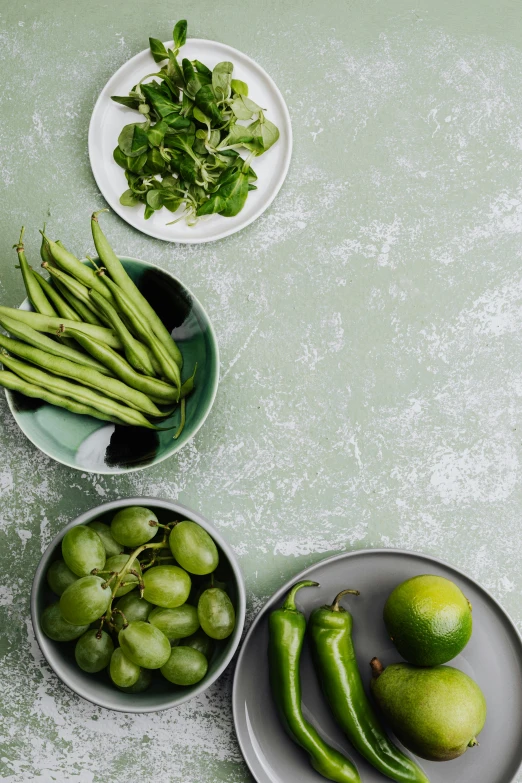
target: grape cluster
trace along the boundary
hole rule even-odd
[[[235,610],[224,583],[217,581],[215,571],[219,563],[218,549],[210,535],[197,523],[185,520],[161,525],[153,511],[133,505],[119,511],[109,525],[99,520],[71,528],[63,537],[61,550],[62,558],[54,561],[47,571],[47,584],[60,599],[44,608],[40,625],[47,636],[58,643],[76,641],[74,653],[77,665],[85,672],[96,673],[106,670],[115,686],[124,692],[137,693],[146,690],[152,682],[152,670],[159,670],[165,679],[178,686],[191,686],[205,677],[216,642],[228,638],[235,626]]]

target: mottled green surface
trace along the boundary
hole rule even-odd
[[[148,34],[167,39],[174,20],[187,14],[192,35],[217,39],[243,50],[267,69],[283,91],[293,119],[296,149],[287,182],[271,209],[246,231],[211,246],[174,247],[138,234],[114,215],[106,219],[107,232],[120,254],[149,259],[175,272],[200,299],[214,322],[221,348],[222,378],[215,406],[203,430],[181,453],[156,468],[122,478],[87,476],[50,462],[22,437],[1,400],[0,522],[2,529],[2,616],[3,716],[0,780],[10,782],[109,783],[125,779],[242,783],[250,780],[233,736],[229,680],[177,711],[135,718],[99,710],[64,689],[42,661],[29,621],[29,583],[42,549],[69,518],[105,499],[139,493],[176,498],[209,516],[235,548],[245,572],[251,616],[269,594],[296,571],[327,554],[351,548],[394,546],[440,555],[481,581],[520,623],[521,396],[522,281],[520,240],[522,231],[522,60],[519,6],[510,0],[464,0],[284,2],[224,1],[221,5],[162,2],[32,1],[0,4],[0,112],[1,252],[0,299],[13,306],[24,296],[12,246],[25,222],[29,260],[37,261],[38,229],[46,218],[51,232],[80,253],[92,250],[88,215],[103,203],[90,172],[86,143],[89,117],[98,93],[117,67],[146,46]]]

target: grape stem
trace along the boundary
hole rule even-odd
[[[127,561],[120,571],[116,575],[116,582],[113,588],[107,611],[102,618],[99,633],[102,629],[105,622],[109,628],[115,629],[112,620],[113,612],[122,610],[112,609],[112,605],[118,589],[125,575],[130,572],[138,575],[137,569],[131,570],[131,566],[137,558],[140,553],[146,550],[156,550],[169,548],[167,541],[167,536],[165,535],[164,539],[160,542],[148,544],[143,544],[131,553]],[[140,597],[143,597],[143,591],[144,587],[142,579],[138,576],[139,581]],[[103,586],[108,586],[110,582],[114,579],[113,575]]]

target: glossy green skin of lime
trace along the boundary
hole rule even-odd
[[[67,587],[79,578],[76,574],[74,574],[66,564],[64,560],[60,559],[53,562],[47,572],[47,582],[50,588],[56,595],[61,596]]]
[[[190,594],[191,586],[191,580],[189,575],[182,569],[177,566],[166,565],[164,566],[155,566],[147,570],[143,575],[143,581],[145,586],[144,595],[145,599],[158,606],[169,608],[175,608],[184,604]]]
[[[148,669],[157,669],[164,665],[169,657],[171,648],[167,637],[156,627],[146,622],[140,621],[134,621],[120,631],[117,638],[126,657],[138,666],[142,666]]]
[[[138,586],[138,577],[128,572],[123,578],[123,586],[121,583],[115,594],[117,598],[124,596]],[[120,554],[108,558],[105,565],[104,571],[113,571],[120,572],[126,564],[130,556],[126,554]],[[139,573],[141,573],[140,565],[137,559],[132,564],[132,570],[135,570]],[[106,578],[109,578],[109,574],[106,574]]]
[[[420,666],[434,666],[448,662],[462,652],[472,634],[472,612],[470,604],[458,586],[448,579],[433,575],[420,575],[407,580],[396,587],[389,596],[384,608],[384,621],[389,635],[401,656],[410,663]]]
[[[170,549],[179,565],[188,572],[197,575],[206,575],[211,573],[217,568],[219,561],[219,556],[217,548],[213,540],[204,528],[192,521],[186,521],[178,522],[171,532],[169,538]]]
[[[180,646],[192,647],[200,652],[209,660],[212,656],[215,646],[215,642],[200,629],[189,637],[183,638],[180,643]]]
[[[156,515],[151,511],[143,507],[131,506],[118,512],[112,520],[110,529],[113,537],[118,543],[124,546],[132,548],[136,548],[150,541],[156,534],[158,530],[157,526],[151,525],[151,521],[157,524],[158,520]]]
[[[151,612],[148,618],[149,622],[161,630],[170,641],[184,638],[189,636],[196,632],[199,628],[199,621],[196,607],[184,603],[183,605],[173,609],[158,607]]]
[[[114,648],[113,642],[108,633],[102,631],[100,637],[98,631],[91,629],[82,635],[78,640],[75,647],[75,657],[77,665],[84,671],[88,673],[95,673],[100,671],[109,665]]]
[[[125,616],[127,623],[129,623],[137,620],[146,621],[152,609],[154,608],[152,604],[140,597],[138,592],[134,591],[124,596],[118,600],[114,606],[122,612]],[[113,622],[117,631],[121,630],[123,626],[123,617],[118,613],[113,614]]]
[[[161,672],[165,678],[176,685],[185,686],[193,685],[202,680],[208,669],[208,663],[206,657],[200,652],[193,647],[179,646],[172,648],[170,656],[167,662],[161,668]]]
[[[113,652],[110,660],[109,671],[110,676],[115,685],[120,688],[127,688],[131,687],[137,683],[139,679],[141,671],[139,666],[129,660],[120,647],[118,647]]]
[[[113,537],[109,526],[102,522],[96,520],[87,524],[88,527],[94,530],[100,537],[106,553],[106,557],[108,558],[122,553],[124,548],[123,545],[119,544]]]
[[[138,679],[132,686],[126,687],[117,686],[121,691],[132,694],[141,693],[145,691],[149,688],[152,681],[152,674],[150,670],[141,668]]]
[[[72,572],[81,577],[90,574],[93,569],[103,569],[106,559],[105,550],[101,540],[97,533],[86,526],[82,525],[78,525],[67,531],[62,541],[62,555],[65,562]]]
[[[471,744],[476,744],[476,738],[482,729],[486,719],[486,702],[481,690],[473,680],[461,671],[449,666],[416,667],[406,663],[388,665],[382,674],[371,682],[372,692],[388,723],[399,740],[416,755],[434,761],[447,761],[462,755]]]
[[[43,612],[41,618],[41,627],[46,636],[55,641],[62,642],[71,641],[79,637],[88,630],[88,624],[80,625],[71,624],[64,619],[61,613],[59,601],[46,607]]]
[[[198,603],[198,617],[202,629],[207,635],[213,639],[220,640],[227,638],[232,632],[235,626],[235,611],[229,596],[224,591],[219,588],[209,588],[203,592]]]
[[[64,618],[69,622],[80,625],[88,625],[101,617],[107,609],[111,598],[111,588],[103,588],[104,580],[100,577],[91,575],[80,578],[66,589],[60,599],[60,610]]]

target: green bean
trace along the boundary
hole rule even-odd
[[[101,213],[109,210],[104,210],[93,213],[91,220],[91,228],[96,250],[101,261],[112,278],[135,304],[138,309],[149,323],[154,333],[181,369],[183,364],[183,359],[178,347],[167,329],[155,311],[126,272],[120,260],[116,255],[102,231],[97,216]]]
[[[23,241],[23,237],[25,229],[22,227],[18,245],[14,245],[17,251],[19,263],[28,297],[31,303],[37,312],[49,316],[56,316],[57,314],[55,310],[47,299],[43,291],[34,279],[31,268],[27,261]]]
[[[102,325],[102,321],[98,316],[98,312],[89,296],[89,289],[73,277],[65,273],[60,269],[51,266],[44,261],[42,265],[56,282],[60,284],[60,290],[67,289],[69,295],[69,301],[85,322],[97,325]],[[70,298],[71,294],[74,299]]]
[[[181,401],[180,409],[180,424],[173,437],[174,439],[178,439],[182,432],[184,428],[186,420],[186,401],[184,397]]]
[[[197,369],[197,362],[192,375],[182,384],[180,392],[180,399],[183,399],[189,395],[190,395],[194,388],[194,381]]]
[[[92,389],[73,383],[43,371],[36,367],[2,354],[0,358],[2,363],[23,379],[53,393],[70,398],[75,401],[89,406],[109,415],[117,418],[127,424],[158,430],[156,426],[150,422],[139,412],[93,391]]]
[[[116,333],[124,347],[124,351],[127,359],[132,366],[140,373],[153,377],[155,375],[153,367],[145,348],[133,337],[115,309],[96,291],[91,290],[90,295],[93,301],[103,315],[109,322],[112,328]]]
[[[73,413],[84,415],[88,415],[95,418],[119,424],[125,424],[121,420],[113,416],[104,413],[90,406],[75,401],[63,396],[50,392],[46,389],[28,382],[11,372],[5,370],[0,372],[0,386],[20,393],[32,398],[40,399],[52,405],[66,409]]]
[[[92,288],[107,299],[112,302],[112,297],[110,291],[94,270],[87,265],[83,263],[62,246],[48,239],[45,234],[42,234],[48,242],[50,251],[56,264],[64,271],[82,283],[89,288]]]
[[[55,335],[62,327],[67,328],[74,328],[92,336],[109,346],[116,349],[122,349],[122,344],[117,336],[111,329],[57,317],[44,316],[34,312],[12,308],[0,305],[0,316],[7,316],[24,323],[41,332],[46,332]]]
[[[61,341],[56,341],[52,339],[24,324],[8,317],[0,316],[0,324],[13,336],[26,343],[42,350],[47,353],[67,359],[95,370],[104,375],[112,375],[105,365],[97,361],[90,356],[80,351],[63,344]]]
[[[54,259],[51,253],[49,248],[49,244],[44,235],[46,228],[45,222],[42,233],[42,242],[40,248],[40,255],[43,261],[48,263],[52,265],[55,265]]]
[[[33,275],[47,297],[51,302],[60,317],[67,318],[67,319],[79,321],[80,317],[72,307],[68,303],[64,297],[52,286],[50,282],[34,271],[33,270]]]
[[[136,305],[132,302],[124,291],[113,281],[107,278],[106,283],[110,289],[121,313],[131,325],[136,335],[152,352],[161,369],[161,374],[169,381],[173,383],[179,389],[181,386],[181,379],[180,370],[178,366],[152,331],[148,324],[142,317]]]
[[[117,379],[103,375],[96,370],[76,363],[67,359],[50,354],[42,350],[0,334],[0,346],[12,353],[26,360],[51,373],[78,381],[97,390],[103,390],[104,394],[134,409],[159,418],[166,415],[142,392],[132,388]]]
[[[78,317],[81,322],[96,325],[102,325],[100,319],[78,299],[59,281],[55,278],[54,283],[62,297],[66,300],[71,307],[76,309]],[[93,322],[97,319],[96,323]]]
[[[80,346],[112,372],[114,376],[118,377],[128,385],[144,392],[151,399],[162,404],[176,402],[178,398],[178,392],[176,388],[160,380],[139,374],[134,369],[125,359],[109,347],[89,336],[74,329],[66,329],[63,334],[74,338]]]

